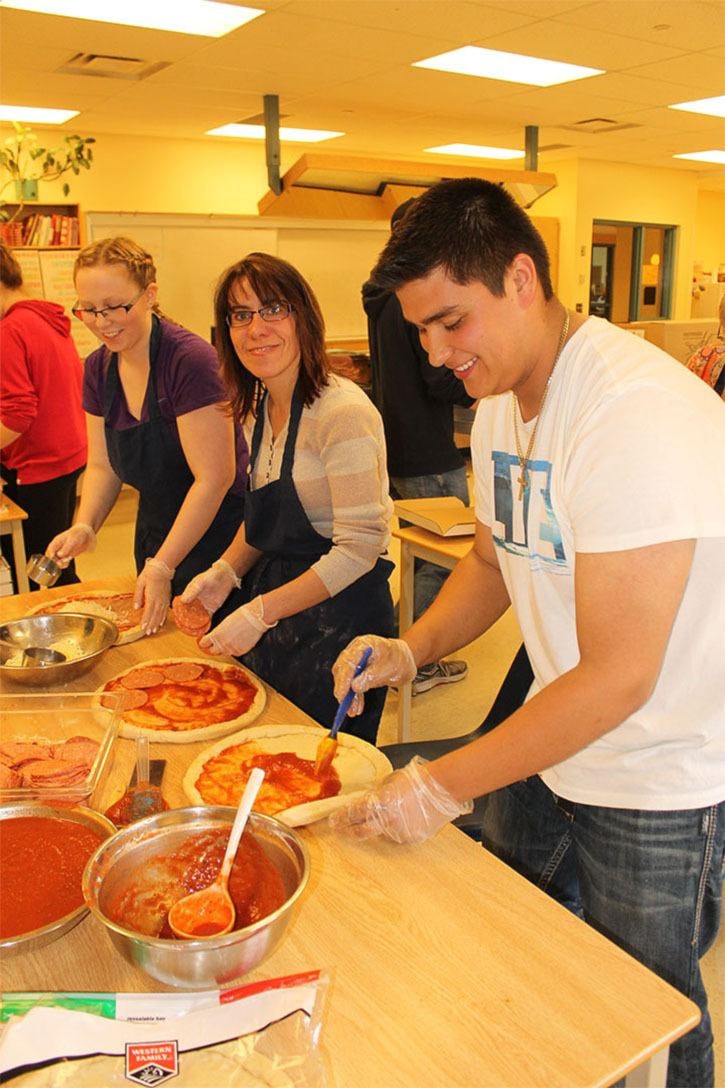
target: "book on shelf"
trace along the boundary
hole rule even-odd
[[[0,238],[6,245],[14,247],[48,247],[61,246],[70,247],[79,245],[78,217],[56,213],[50,214],[32,213],[23,219],[0,224]]]
[[[475,511],[473,507],[465,506],[459,498],[452,496],[442,497],[395,500],[394,505],[395,515],[402,520],[416,525],[429,531],[445,537],[472,535],[475,533]]]

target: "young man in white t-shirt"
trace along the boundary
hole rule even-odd
[[[707,1086],[713,1081],[712,1034],[698,960],[717,935],[721,909],[725,816],[725,419],[722,403],[681,365],[646,342],[607,323],[569,312],[553,294],[545,245],[528,217],[500,187],[473,178],[436,185],[421,198],[383,251],[372,280],[397,293],[406,319],[415,324],[433,365],[449,367],[480,403],[472,435],[477,530],[472,551],[461,561],[429,611],[399,640],[357,638],[335,663],[336,696],[345,693],[364,644],[373,645],[371,664],[352,686],[358,691],[412,679],[418,668],[471,642],[513,605],[535,676],[526,703],[492,732],[428,765],[412,764],[335,819],[337,827],[419,842],[467,808],[467,799],[487,794],[484,843],[700,1004],[702,1023],[672,1048],[668,1084]]]

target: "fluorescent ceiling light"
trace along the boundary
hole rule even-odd
[[[669,108],[689,112],[704,114],[719,117],[725,117],[725,95],[721,95],[710,98],[670,105]]]
[[[675,158],[710,163],[721,164],[725,165],[725,150],[715,150],[678,154],[672,156]]]
[[[479,77],[538,86],[550,86],[602,74],[603,70],[575,65],[473,46],[465,46],[455,50],[416,62],[413,66]]]
[[[462,143],[454,143],[450,144],[423,149],[428,153],[446,154],[495,159],[512,159],[524,157],[524,152],[519,150]]]
[[[20,106],[0,105],[0,120],[7,121],[14,121],[20,123],[32,123],[54,125],[59,125],[78,115],[80,111]]]
[[[220,37],[262,15],[265,11],[209,0],[187,0],[174,4],[166,0],[122,0],[121,4],[106,0],[3,0],[3,8],[122,25],[213,37]]]
[[[343,132],[298,128],[280,127],[279,131],[280,139],[295,142],[314,143],[345,135]],[[265,139],[265,127],[261,125],[232,123],[207,131],[206,135],[215,135],[247,139]]]

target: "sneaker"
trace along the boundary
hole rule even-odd
[[[467,663],[461,660],[440,660],[442,661],[425,666],[419,670],[412,686],[412,692],[414,696],[425,692],[440,684],[454,683],[464,679],[467,674]]]

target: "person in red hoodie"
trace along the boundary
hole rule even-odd
[[[30,298],[23,286],[22,270],[9,249],[0,243],[0,461],[6,494],[29,515],[23,526],[27,554],[44,553],[49,542],[71,524],[75,509],[77,480],[85,466],[87,450],[85,422],[81,399],[83,367],[70,333],[70,320],[58,303]],[[79,582],[73,562],[62,573],[59,584]]]

